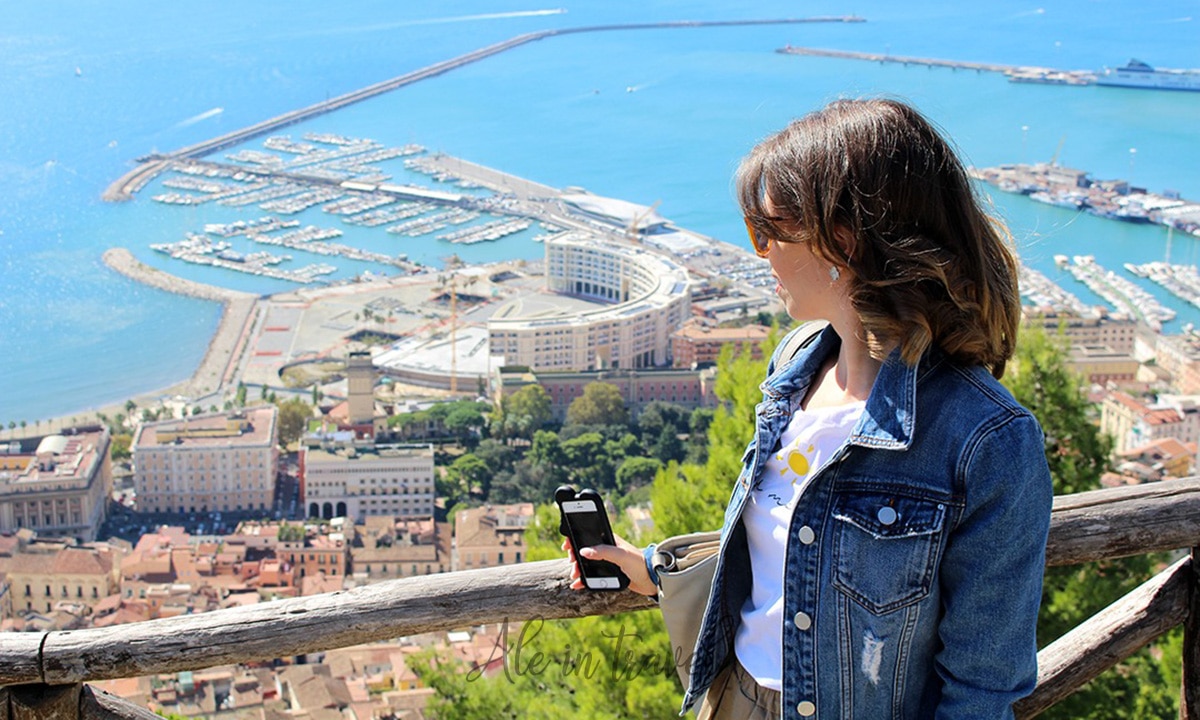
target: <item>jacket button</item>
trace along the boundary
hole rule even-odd
[[[877,518],[880,523],[884,525],[891,525],[897,520],[898,516],[896,512],[892,507],[885,506],[880,508],[877,514]]]
[[[811,545],[815,540],[815,533],[811,527],[807,526],[804,526],[800,528],[798,535],[800,542],[805,545]]]
[[[815,705],[809,701],[802,701],[797,707],[798,714],[804,717],[809,717],[815,714]]]
[[[794,618],[795,625],[801,630],[808,630],[811,626],[812,623],[809,615],[803,612],[798,612]]]

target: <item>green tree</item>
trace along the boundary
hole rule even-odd
[[[476,438],[476,434],[484,427],[486,421],[483,412],[476,402],[456,402],[453,407],[443,421],[448,431],[454,434],[460,443],[467,444]]]
[[[278,416],[277,423],[279,444],[285,448],[299,440],[313,416],[313,407],[300,398],[291,398],[278,404]]]
[[[110,452],[111,458],[115,461],[125,460],[131,458],[131,450],[132,434],[115,434],[111,437]]]
[[[628,412],[618,387],[609,383],[593,382],[585,386],[582,395],[574,399],[568,407],[566,419],[568,424],[593,426],[604,425],[625,425],[628,421]]]
[[[624,494],[636,488],[651,483],[663,466],[657,459],[643,457],[628,457],[618,467],[616,473],[616,481],[618,489]]]
[[[663,464],[682,461],[685,455],[685,449],[676,429],[673,425],[667,424],[662,427],[657,439],[651,449],[651,454]]]
[[[484,461],[472,454],[464,454],[455,460],[446,470],[446,480],[449,485],[457,488],[463,498],[474,493],[486,498],[489,492],[493,471]]]
[[[511,447],[491,438],[485,438],[472,450],[472,454],[484,461],[488,466],[498,471],[512,471],[517,458],[517,452]]]
[[[447,655],[429,651],[414,657],[409,666],[436,694],[426,709],[430,717],[440,720],[490,720],[494,718],[526,718],[549,720],[567,717],[589,720],[660,718],[675,717],[681,694],[666,633],[658,612],[640,612],[606,617],[593,617],[570,621],[545,621],[536,617],[508,623],[504,639],[498,644],[491,660],[506,659],[505,668],[485,677],[479,669],[465,667]],[[552,504],[542,504],[525,535],[530,561],[561,557],[558,513]],[[614,518],[618,533],[629,534],[619,518]]]
[[[1066,340],[1031,326],[1023,328],[1017,349],[1004,380],[1016,399],[1037,417],[1045,434],[1046,454],[1056,494],[1078,493],[1099,488],[1101,474],[1108,469],[1112,440],[1100,432],[1093,420],[1095,412],[1085,393],[1083,379],[1068,368]],[[1168,658],[1177,657],[1182,638],[1176,633],[1159,642],[1153,649],[1144,649],[1045,712],[1042,716],[1051,720],[1118,718],[1176,717],[1179,673],[1168,664]],[[1048,644],[1150,578],[1164,563],[1165,557],[1155,554],[1046,569],[1038,628],[1039,647]]]
[[[598,490],[615,488],[615,473],[611,457],[608,453],[604,436],[597,432],[589,432],[561,443],[563,463],[568,470],[570,480],[582,487],[590,487]]]
[[[715,391],[720,402],[707,425],[708,451],[704,463],[669,464],[655,479],[651,492],[655,529],[660,537],[719,528],[723,520],[725,507],[734,481],[740,472],[743,454],[753,436],[755,407],[761,400],[760,383],[765,375],[767,359],[778,340],[778,332],[769,335],[762,348],[763,359],[756,360],[750,351],[739,352],[733,345],[723,349],[718,359],[718,371]]]
[[[1050,336],[1036,326],[1022,328],[1016,354],[1009,365],[1004,382],[1016,399],[1037,417],[1045,434],[1046,454],[1057,494],[1077,493],[1099,487],[1101,474],[1109,468],[1109,456],[1113,446],[1111,438],[1100,433],[1093,420],[1095,409],[1085,396],[1083,379],[1067,367],[1067,346],[1063,336]]]
[[[539,385],[528,385],[505,397],[501,404],[502,436],[506,438],[515,438],[531,440],[536,432],[544,427],[552,418],[551,399],[545,389]]]

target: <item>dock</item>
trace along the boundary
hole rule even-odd
[[[1200,202],[1183,198],[1173,191],[1154,193],[1133,186],[1124,179],[1094,180],[1087,171],[1062,167],[1052,162],[1028,164],[1017,163],[985,168],[967,168],[971,177],[994,186],[1004,191],[1026,195],[1032,200],[1072,210],[1087,212],[1102,218],[1134,223],[1155,223],[1200,238]]]
[[[956,70],[970,70],[980,73],[986,72],[1004,74],[1010,81],[1048,84],[1075,85],[1088,85],[1096,83],[1096,74],[1090,71],[1057,69],[1033,66],[1026,66],[896,55],[792,46],[788,45],[776,51],[781,54],[848,59],[881,63],[890,63]]]
[[[150,155],[138,159],[139,165],[112,183],[102,194],[102,199],[111,202],[127,201],[159,173],[168,167],[169,161],[197,157],[242,143],[255,137],[273,133],[283,128],[432,77],[545,38],[581,33],[629,30],[667,29],[840,22],[845,23],[865,22],[863,18],[851,15],[802,18],[713,21],[671,21],[655,23],[617,24],[546,30],[527,33],[376,83],[312,105],[285,113],[241,129],[167,153]]]

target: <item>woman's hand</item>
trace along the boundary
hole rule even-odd
[[[597,545],[579,549],[579,555],[588,560],[607,561],[617,565],[630,580],[629,589],[640,594],[651,596],[657,595],[658,588],[648,574],[642,550],[618,536],[614,536],[617,545]],[[566,550],[572,562],[571,588],[576,590],[585,589],[576,555],[569,539],[564,539],[562,549]]]

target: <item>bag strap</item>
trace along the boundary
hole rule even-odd
[[[780,363],[787,362],[795,358],[799,351],[807,347],[829,323],[823,320],[816,320],[804,323],[787,338],[783,347],[778,356]]]

